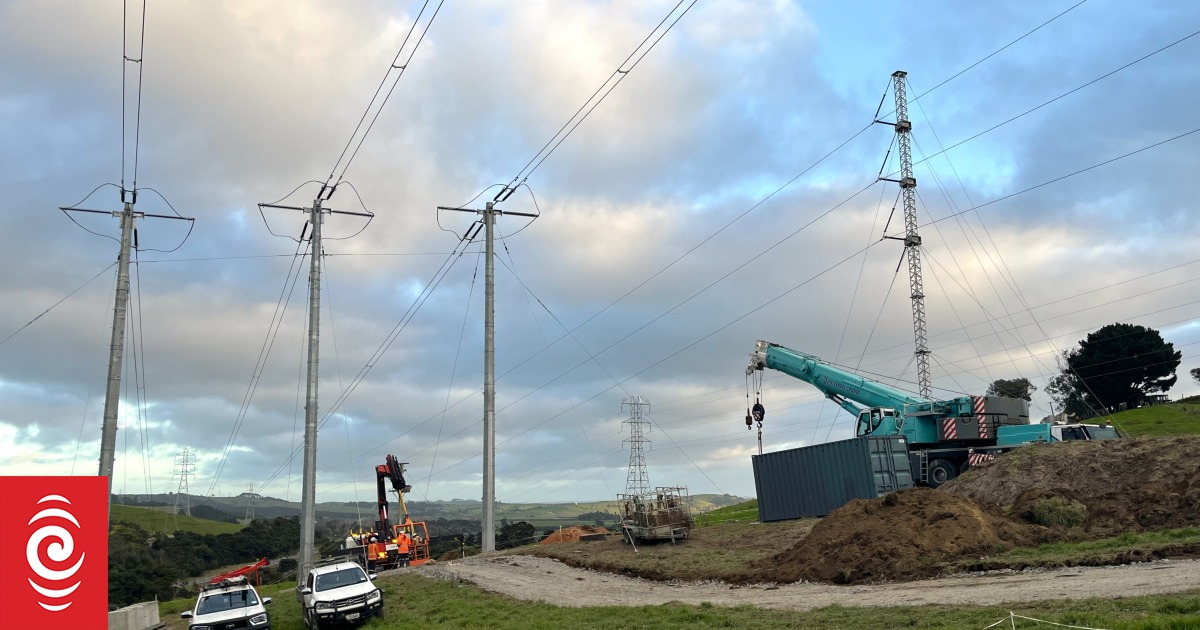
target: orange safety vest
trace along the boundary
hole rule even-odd
[[[410,551],[410,542],[408,534],[403,533],[397,538],[398,552],[400,554],[408,554]]]

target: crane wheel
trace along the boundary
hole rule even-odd
[[[929,487],[936,488],[953,479],[957,476],[958,468],[953,463],[948,460],[942,459],[936,459],[929,463],[928,470],[928,477],[927,482]]]

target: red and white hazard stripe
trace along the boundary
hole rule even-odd
[[[984,415],[985,403],[985,397],[977,396],[972,396],[973,402],[973,410],[976,415],[978,424],[978,434],[980,438],[988,438],[988,426],[986,416]]]
[[[968,462],[970,466],[974,466],[984,462],[993,460],[995,458],[995,454],[987,453],[973,453],[968,455]]]
[[[952,440],[957,438],[957,431],[955,418],[951,417],[943,418],[943,438],[946,440]]]

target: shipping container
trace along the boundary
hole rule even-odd
[[[901,436],[865,436],[851,439],[763,454],[752,457],[760,521],[764,522],[823,516],[856,498],[875,498],[895,491],[914,487],[906,439]]]

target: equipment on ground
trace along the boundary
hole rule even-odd
[[[384,464],[376,466],[378,513],[377,530],[379,541],[367,544],[368,567],[384,569],[406,566],[419,566],[429,561],[429,537],[425,522],[412,522],[403,496],[412,489],[404,480],[405,463],[399,462],[393,455],[387,454]],[[386,481],[390,482],[391,488],[397,494],[403,518],[398,524],[390,522]]]
[[[1086,439],[1110,439],[1119,437],[1115,429],[1106,425],[1078,424],[1069,425],[1030,424],[1027,400],[996,396],[965,396],[944,400],[933,400],[874,381],[837,367],[817,357],[759,339],[746,370],[747,376],[770,367],[813,385],[828,398],[856,417],[855,436],[903,436],[907,443],[913,480],[919,484],[936,488],[975,465],[1025,444]]]
[[[650,541],[669,540],[673,543],[678,540],[684,540],[688,538],[692,524],[689,506],[689,499],[687,487],[657,487],[654,492],[641,495],[620,494],[618,498],[622,513],[622,536],[632,544],[633,540]]]
[[[250,573],[254,573],[256,585],[260,585],[259,582],[258,570],[269,565],[268,558],[263,558],[255,563],[215,576],[209,581],[209,585],[216,585],[226,580],[241,576],[244,576]]]

